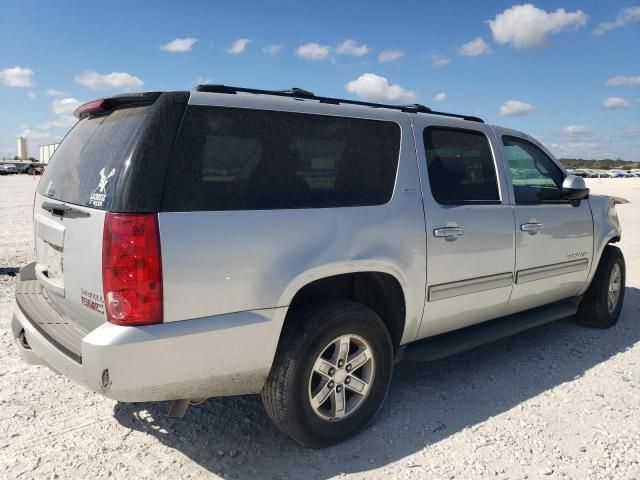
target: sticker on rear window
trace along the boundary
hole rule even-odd
[[[103,168],[99,171],[100,179],[97,187],[90,196],[89,200],[89,204],[95,207],[101,207],[105,200],[107,196],[106,189],[108,184],[108,180],[115,174],[115,167],[107,174],[105,173],[105,169]]]

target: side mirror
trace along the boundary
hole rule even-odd
[[[573,175],[568,175],[564,180],[562,186],[562,198],[566,200],[574,201],[578,202],[583,199],[587,198],[589,194],[589,190],[586,186],[584,179],[580,177]]]

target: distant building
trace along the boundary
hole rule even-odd
[[[52,144],[44,145],[39,146],[39,162],[42,163],[48,164],[50,159],[57,147],[58,147],[59,143]]]
[[[27,160],[28,158],[27,141],[26,137],[19,136],[17,140],[17,150],[18,154],[17,155],[19,160]]]

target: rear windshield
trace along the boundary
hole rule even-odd
[[[162,210],[169,211],[285,209],[377,205],[389,202],[394,188],[400,145],[400,127],[393,122],[271,111],[216,107],[190,106],[187,110],[176,141],[173,159],[167,178]]]
[[[56,150],[39,184],[38,193],[51,198],[69,203],[108,210],[114,199],[119,178],[128,165],[127,161],[136,133],[142,122],[149,106],[138,107],[118,109],[109,114],[80,120],[69,133]]]

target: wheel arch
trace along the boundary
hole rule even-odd
[[[406,289],[398,276],[385,269],[368,269],[363,267],[322,275],[308,275],[305,282],[298,282],[285,293],[287,300],[284,304],[288,306],[280,336],[287,330],[295,317],[295,313],[305,306],[314,303],[350,300],[364,305],[378,314],[389,330],[395,349],[399,347],[406,329],[407,309]]]
[[[592,282],[601,259],[604,250],[608,244],[615,243],[620,241],[622,231],[615,205],[624,202],[612,197],[603,195],[591,194],[587,200],[592,213],[593,225],[593,250],[589,274],[578,295],[583,295],[587,290]]]

